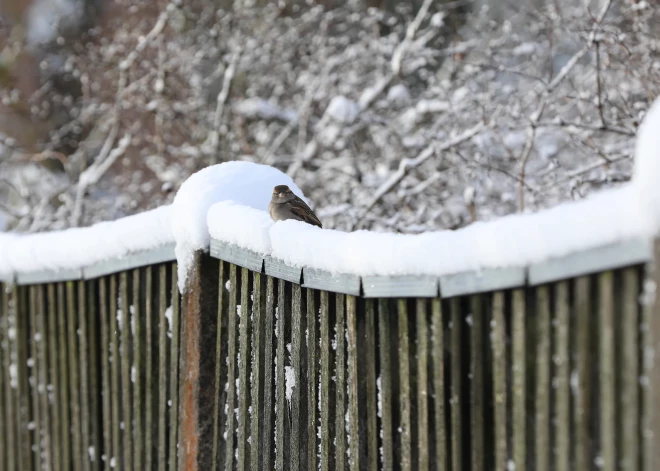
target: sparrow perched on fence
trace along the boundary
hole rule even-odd
[[[274,187],[271,201],[269,205],[269,214],[274,221],[293,219],[323,228],[321,222],[304,201],[293,193],[287,185],[279,185]]]

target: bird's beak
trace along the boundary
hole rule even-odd
[[[280,192],[279,195],[279,197],[283,197],[286,195],[282,192]]]

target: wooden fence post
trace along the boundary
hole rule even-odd
[[[213,411],[215,388],[214,382],[217,303],[218,297],[218,261],[199,251],[194,254],[194,263],[189,273],[183,299],[183,306],[181,322],[180,409],[180,429],[179,470],[191,471],[211,469],[213,458]]]

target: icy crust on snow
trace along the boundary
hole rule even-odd
[[[175,251],[178,264],[178,280],[180,291],[183,292],[187,279],[187,275],[192,265],[195,251],[208,249],[211,237],[207,223],[207,217],[212,204],[223,201],[232,201],[236,204],[266,212],[274,186],[283,184],[302,197],[301,192],[289,176],[275,168],[250,162],[232,161],[205,168],[192,175],[182,184],[173,202],[172,221],[172,229],[176,243]],[[217,225],[241,225],[243,217],[240,209],[225,217],[218,217]]]
[[[18,272],[27,273],[52,270],[57,271],[79,269],[106,260],[123,258],[134,253],[163,246],[174,242],[171,226],[171,206],[168,205],[149,211],[108,222],[99,223],[89,227],[68,229],[61,231],[23,235],[7,233],[0,233],[0,278],[8,279]]]

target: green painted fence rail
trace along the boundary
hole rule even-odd
[[[655,354],[660,342],[660,300],[654,299],[660,278],[658,247],[637,240],[586,251],[535,265],[442,276],[360,277],[287,266],[276,259],[213,241],[210,254],[197,253],[184,296],[178,292],[176,267],[170,248],[66,273],[19,274],[0,283],[0,470],[175,470],[471,470],[614,470],[653,471],[660,462],[660,376]]]

